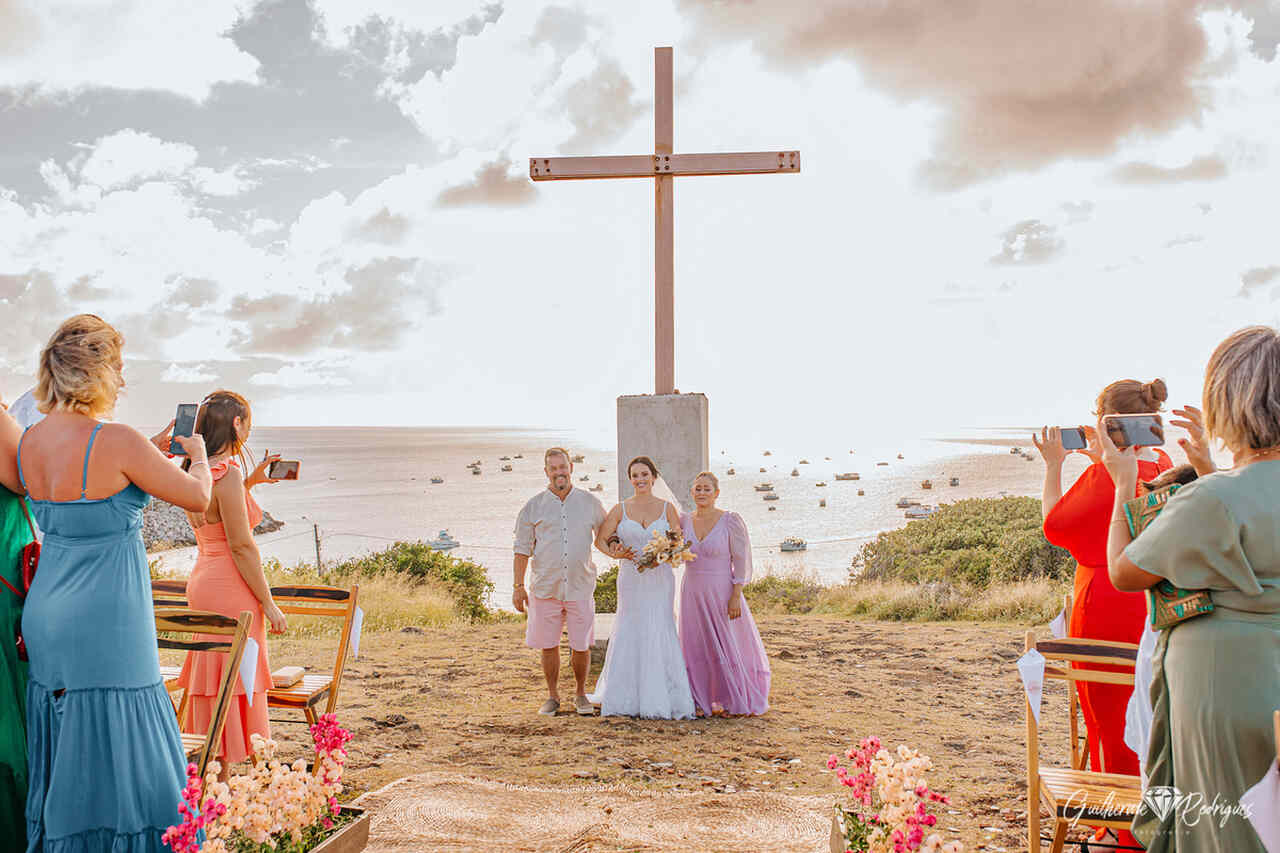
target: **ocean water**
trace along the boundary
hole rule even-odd
[[[260,486],[254,492],[261,505],[285,524],[281,531],[258,538],[261,553],[287,564],[316,561],[315,533],[319,532],[321,565],[384,547],[398,539],[431,540],[444,528],[463,544],[451,553],[484,564],[496,584],[494,604],[510,602],[513,524],[521,505],[546,485],[542,459],[543,449],[559,444],[586,458],[575,466],[575,487],[605,486],[598,496],[608,509],[618,500],[615,451],[602,437],[560,431],[489,428],[258,428],[252,434],[249,446],[258,457],[267,450],[301,462],[300,480]],[[851,439],[848,447],[712,449],[712,467],[722,479],[719,506],[740,512],[750,528],[756,572],[804,572],[828,584],[844,580],[859,548],[878,533],[907,523],[895,502],[903,495],[933,504],[965,498],[1039,494],[1043,465],[1009,453],[1010,445],[1030,446],[1025,434],[975,432],[952,439],[907,441],[863,448]],[[186,572],[194,559],[194,549],[179,549],[159,554],[163,568]],[[787,536],[801,536],[809,544],[805,552],[782,553],[777,546]],[[771,481],[780,500],[766,503],[753,486]],[[835,473],[860,472],[860,481],[835,481]],[[483,473],[474,476],[465,466],[481,460]],[[920,488],[926,477],[934,482],[931,491]],[[947,485],[952,475],[961,478],[958,488]],[[443,484],[431,484],[432,476],[444,477]],[[501,463],[499,456],[525,457]]]

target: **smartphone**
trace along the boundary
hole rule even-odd
[[[1164,444],[1163,424],[1161,416],[1157,413],[1109,415],[1104,418],[1108,434],[1117,447],[1159,446]]]
[[[300,461],[292,461],[278,460],[271,463],[268,470],[268,478],[272,479],[289,480],[298,480]]]
[[[199,404],[178,404],[172,436],[178,436],[189,437],[193,435]],[[171,438],[169,453],[176,455],[187,455],[185,451],[180,444]]]
[[[1069,450],[1082,450],[1087,449],[1087,437],[1084,429],[1080,427],[1060,427],[1061,442],[1064,449]]]

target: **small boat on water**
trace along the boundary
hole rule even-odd
[[[475,468],[471,468],[471,473],[478,476],[482,473],[480,468],[478,467],[473,467]]]
[[[764,467],[760,467],[759,470],[760,473],[764,473],[766,472],[766,468]]]
[[[588,490],[594,492],[602,492],[604,488],[603,484],[597,483]]]
[[[786,537],[780,545],[780,550],[784,552],[790,552],[803,551],[807,549],[807,544],[804,539],[797,537]]]
[[[901,497],[896,503],[896,506],[901,509],[919,506],[920,502],[916,500],[905,497]]]
[[[827,456],[823,458],[826,461],[831,461],[831,457],[829,456]]]
[[[770,506],[766,509],[768,509],[768,511],[776,511],[777,508],[774,506]]]
[[[768,492],[762,497],[766,501],[775,501],[779,500],[779,496],[774,492]]]
[[[809,460],[805,459],[800,459],[802,460],[799,460],[798,464],[802,464],[806,465],[810,464]]]
[[[509,472],[513,471],[513,467],[509,464],[506,464],[500,467],[503,472]]]
[[[827,485],[828,484],[824,481],[819,481],[815,484],[816,486],[817,487],[826,487]]]
[[[769,492],[773,490],[773,484],[767,482],[765,483],[758,484],[754,487],[757,492]]]
[[[444,483],[444,479],[441,477],[432,477],[429,481],[433,484],[440,484]]]
[[[915,520],[929,518],[936,510],[932,507],[919,505],[907,508],[904,513],[905,518]]]
[[[576,454],[572,456],[571,461],[572,463],[576,464],[584,462],[584,456],[580,454]]]
[[[960,485],[960,481],[958,477],[951,477],[949,482],[949,486],[956,487]]]
[[[933,488],[932,480],[926,479],[920,483],[922,489],[928,490]]]
[[[762,455],[765,456],[772,456],[771,451],[767,450],[765,450]]]
[[[1010,447],[1010,453],[1014,455],[1021,454],[1022,450],[1018,447]]]
[[[865,492],[863,489],[859,489],[857,492],[858,497],[859,496],[865,496]]]
[[[793,468],[793,470],[790,475],[790,476],[794,477],[798,477],[799,473],[798,468]]]
[[[899,453],[898,455],[897,453],[897,459],[899,460],[903,460],[904,458],[903,454]]]
[[[607,472],[605,467],[601,467],[598,469],[598,473],[603,473]]]
[[[820,499],[819,503],[819,507],[826,507],[827,503],[826,499]]]
[[[578,479],[582,482],[585,482],[590,480],[589,475],[584,474]]]
[[[524,458],[522,454],[517,454],[512,458],[517,459],[522,459]]]
[[[835,479],[838,481],[854,481],[860,479],[860,474],[853,472],[847,472],[845,473],[839,473],[835,474]]]
[[[499,456],[499,461],[510,461],[510,457],[508,456],[501,456],[500,458]]]
[[[734,468],[729,468],[726,472],[728,476],[734,476],[736,472]]]
[[[447,529],[440,530],[436,539],[427,543],[430,548],[441,551],[446,551],[459,546],[460,542],[453,538]]]
[[[887,466],[890,464],[887,462],[881,461],[883,462],[877,462],[876,465],[879,466]]]

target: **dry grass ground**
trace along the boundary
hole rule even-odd
[[[1009,623],[898,623],[810,615],[767,615],[757,620],[773,667],[772,709],[764,717],[673,722],[573,716],[541,717],[534,712],[545,696],[534,653],[523,646],[523,624],[458,625],[365,632],[358,660],[350,661],[341,690],[340,720],[354,732],[347,774],[348,797],[371,791],[403,777],[427,772],[564,791],[566,798],[606,789],[648,798],[669,794],[672,804],[709,798],[732,811],[736,799],[749,814],[752,792],[776,792],[831,802],[842,795],[823,761],[863,736],[877,734],[889,745],[908,743],[931,755],[936,766],[934,787],[952,795],[953,805],[943,811],[941,827],[973,849],[1025,850],[1023,694],[1013,661],[1021,654],[1023,628]],[[315,672],[332,665],[333,637],[317,635],[271,640],[272,665],[306,664]],[[1055,759],[1065,754],[1065,701],[1052,687],[1045,701],[1044,756]],[[288,755],[303,754],[309,742],[303,725],[275,724],[273,731]],[[514,818],[538,801],[513,795],[508,803]],[[473,848],[461,834],[450,849],[491,849],[477,837]],[[603,844],[551,848],[568,850],[641,849]],[[572,682],[566,666],[562,672],[562,695],[572,695]],[[504,849],[545,849],[512,840]],[[589,685],[600,670],[596,660]]]

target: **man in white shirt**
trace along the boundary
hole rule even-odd
[[[560,639],[567,626],[575,684],[574,710],[581,715],[594,715],[594,708],[584,695],[594,634],[594,594],[597,572],[590,556],[596,533],[607,514],[599,500],[589,493],[572,487],[573,466],[568,452],[556,446],[543,455],[549,488],[530,499],[521,510],[515,525],[513,607],[528,614],[526,645],[540,651],[549,697],[537,713],[553,717],[561,707],[558,688]],[[531,569],[528,590],[525,586],[526,569]]]

